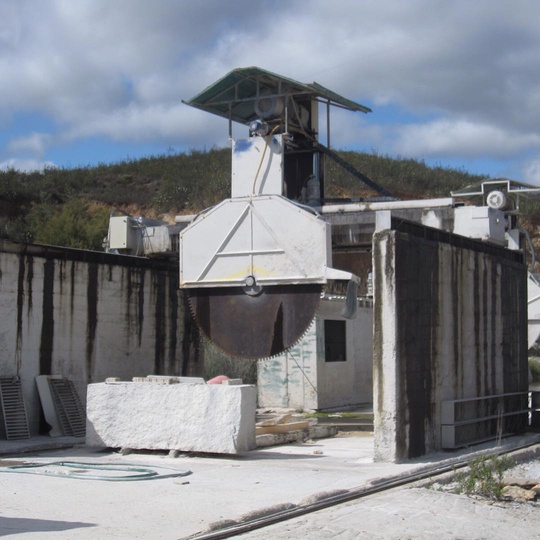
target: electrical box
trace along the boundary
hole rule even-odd
[[[505,234],[506,223],[504,214],[502,211],[485,206],[485,207],[464,206],[455,209],[454,218],[454,233],[460,235],[471,238],[479,239],[501,245],[506,245]]]
[[[109,249],[114,249],[131,250],[136,248],[137,244],[137,232],[133,225],[133,220],[127,216],[116,216],[110,218],[109,227]]]

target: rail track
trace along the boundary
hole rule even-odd
[[[213,530],[186,537],[184,540],[220,540],[229,538],[312,513],[334,506],[356,500],[396,488],[410,485],[423,480],[436,478],[468,466],[471,460],[471,454],[453,459],[445,460],[443,464],[430,465],[414,471],[389,478],[373,481],[368,485],[346,490],[305,505],[295,505],[283,510],[274,510],[270,509],[261,511],[258,517]],[[531,441],[508,448],[501,448],[474,452],[473,457],[480,455],[487,456],[518,455],[529,449],[536,447],[540,452],[540,436]],[[520,459],[524,460],[528,458],[525,453]]]

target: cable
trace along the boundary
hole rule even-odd
[[[255,193],[255,189],[258,176],[263,163],[266,151],[269,145],[269,143],[272,137],[277,130],[280,126],[280,124],[277,124],[272,130],[268,136],[264,138],[265,140],[265,145],[254,180],[252,188],[252,194],[254,197]]]
[[[317,389],[308,376],[304,370],[299,364],[293,355],[289,354],[288,350],[286,353],[288,357],[290,357],[296,365],[303,375],[305,379],[313,389],[317,393]]]
[[[518,230],[526,237],[529,247],[531,254],[530,273],[534,273],[534,269],[536,262],[535,249],[528,231],[521,227],[518,227]]]

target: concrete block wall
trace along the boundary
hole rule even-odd
[[[314,320],[298,344],[293,347],[287,352],[268,359],[262,359],[257,362],[257,377],[258,403],[259,407],[292,408],[299,411],[317,409],[317,390],[318,384],[317,361],[317,345],[316,324]]]
[[[370,301],[361,301],[355,318],[351,320],[344,319],[341,314],[344,305],[340,302],[321,302],[317,323],[318,347],[317,345],[318,394],[317,409],[346,408],[362,404],[371,403],[373,399],[372,339],[373,331],[373,309]],[[347,362],[327,362],[325,356],[324,320],[346,320],[346,340]]]
[[[3,320],[0,331],[0,375],[5,376],[20,376],[32,433],[38,433],[40,408],[34,380],[37,375],[57,374],[70,378],[75,384],[81,400],[85,402],[87,384],[115,376],[125,379],[153,374],[197,375],[200,364],[197,357],[198,335],[185,311],[183,294],[178,290],[178,275],[176,267],[135,258],[75,250],[18,244],[4,241],[0,243],[0,311]]]
[[[518,254],[500,248],[490,249],[475,241],[459,241],[460,237],[448,234],[435,238],[421,237],[413,233],[388,230],[375,234],[373,257],[375,285],[374,332],[374,380],[375,458],[382,461],[399,461],[417,457],[441,447],[440,410],[442,400],[466,398],[527,390],[526,287],[526,268]]]
[[[360,404],[371,402],[373,397],[372,384],[372,308],[369,302],[361,303],[356,318],[348,321],[342,317],[343,302],[336,300],[322,300],[316,319],[297,345],[285,353],[269,359],[259,360],[258,365],[258,402],[260,407],[292,408],[298,410],[315,410],[353,407]],[[326,362],[325,355],[324,320],[346,320],[346,340],[347,362]]]

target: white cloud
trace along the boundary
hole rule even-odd
[[[0,171],[6,171],[11,169],[26,172],[42,171],[47,168],[56,168],[56,166],[53,162],[49,161],[43,161],[27,158],[29,159],[20,159],[15,158],[3,161],[0,161]]]
[[[43,157],[47,148],[51,142],[52,136],[46,133],[32,133],[26,136],[15,138],[8,142],[7,147],[8,151],[15,154],[29,154],[35,156],[39,156]]]
[[[530,161],[525,164],[523,171],[523,182],[528,183],[535,185],[540,185],[540,159],[536,159]]]
[[[417,0],[343,1],[311,0],[309,4],[279,0],[267,2],[207,0],[200,2],[137,0],[22,0],[0,3],[0,119],[5,123],[14,112],[37,113],[53,121],[58,132],[50,141],[27,132],[3,151],[6,158],[19,151],[46,152],[49,144],[91,136],[103,136],[119,141],[162,142],[166,144],[209,145],[226,139],[226,127],[199,111],[191,111],[181,103],[236,67],[256,65],[305,82],[315,80],[345,96],[369,105],[392,104],[412,114],[431,115],[432,122],[414,125],[379,125],[376,114],[346,122],[340,130],[334,127],[334,142],[347,144],[346,135],[366,143],[369,136],[382,152],[473,155],[477,153],[509,159],[538,144],[536,133],[540,122],[540,70],[534,68],[540,55],[540,9],[536,0],[454,0]]]
[[[131,103],[126,107],[118,109],[109,114],[97,114],[67,131],[65,136],[66,140],[73,140],[87,137],[104,136],[116,141],[159,141],[185,145],[195,144],[210,145],[226,141],[228,130],[226,120],[213,117],[179,103],[175,105],[158,104],[154,105],[139,104]]]
[[[495,126],[461,120],[440,119],[423,124],[406,125],[401,127],[396,126],[397,137],[394,146],[395,151],[407,155],[419,155],[426,154],[430,156],[450,156],[461,155],[472,157],[479,155],[504,158],[533,148],[540,149],[540,134],[518,133]]]

